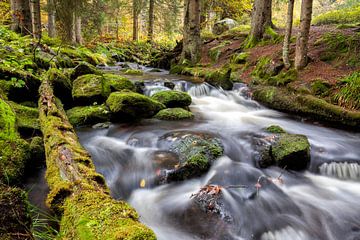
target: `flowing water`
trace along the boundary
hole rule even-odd
[[[237,84],[232,91],[225,91],[214,88],[206,84],[195,84],[179,79],[171,78],[176,84],[175,88],[189,93],[193,99],[191,110],[196,116],[194,120],[175,122],[152,120],[145,120],[139,123],[111,125],[109,129],[94,129],[84,128],[78,130],[81,142],[91,154],[98,171],[104,175],[114,198],[127,200],[138,211],[141,221],[153,229],[159,240],[214,239],[240,239],[283,240],[308,239],[351,240],[360,239],[360,134],[329,128],[297,119],[282,113],[268,109],[250,99],[250,94],[245,85]],[[153,182],[160,168],[174,167],[177,163],[176,156],[167,150],[172,139],[167,139],[165,135],[173,132],[185,132],[208,133],[220,139],[225,149],[225,155],[217,160],[208,172],[202,177],[181,182],[158,186]],[[291,172],[275,167],[264,169],[256,168],[254,162],[255,151],[253,141],[254,136],[264,136],[264,128],[276,124],[291,133],[307,135],[311,144],[311,162],[307,172]],[[220,214],[212,214],[199,210],[194,203],[193,195],[206,185],[221,185],[222,205],[225,211]],[[162,85],[167,75],[161,74],[161,81],[146,82],[146,95],[167,89]],[[281,181],[262,186],[257,184],[262,176],[275,179],[281,176]]]

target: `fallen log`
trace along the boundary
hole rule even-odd
[[[44,141],[46,156],[46,162],[47,168],[46,177],[50,190],[47,199],[48,206],[57,214],[61,216],[59,239],[66,239],[156,239],[154,233],[149,229],[138,221],[138,215],[134,209],[125,202],[112,199],[109,194],[109,190],[106,185],[104,177],[96,172],[90,156],[86,150],[79,143],[78,138],[73,127],[70,123],[60,101],[54,97],[53,90],[45,75],[44,79],[40,87],[39,109],[41,129],[44,136]]]

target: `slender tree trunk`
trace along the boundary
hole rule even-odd
[[[308,48],[308,44],[310,28],[311,25],[312,11],[313,0],[302,0],[301,13],[300,26],[300,30],[297,39],[296,47],[295,62],[295,68],[299,70],[299,69],[303,69],[307,65],[308,61],[308,55],[307,57]]]
[[[272,27],[271,18],[272,12],[271,10],[272,0],[255,0],[253,6],[251,24],[251,28],[248,45],[252,45],[263,38],[264,33],[266,28],[268,26]]]
[[[133,39],[134,41],[138,41],[139,39],[138,33],[139,29],[139,10],[138,2],[135,0],[133,0]]]
[[[116,39],[118,42],[119,38],[119,20],[117,16],[116,18]]]
[[[287,19],[286,28],[283,46],[283,60],[286,68],[289,69],[291,65],[290,63],[289,56],[289,49],[292,32],[293,19],[294,1],[295,0],[289,0],[288,6]]]
[[[196,64],[200,59],[201,44],[200,31],[200,27],[201,7],[200,0],[186,0],[185,3],[184,27],[183,47],[182,51],[181,60],[183,61],[185,60],[190,61],[191,64]]]
[[[20,25],[19,18],[17,15],[17,12],[19,8],[19,0],[11,0],[10,3],[12,18],[11,26],[11,30],[18,32],[18,29],[20,29]]]
[[[154,22],[155,16],[154,14],[155,0],[150,0],[149,5],[149,17],[148,34],[148,41],[152,42],[153,41],[154,27]]]
[[[72,44],[76,44],[77,43],[76,40],[76,15],[75,10],[72,14],[71,22],[72,21],[69,31],[70,29],[70,39]]]
[[[12,20],[11,29],[23,35],[27,35],[32,34],[32,21],[31,16],[30,5],[29,0],[11,0]]]
[[[75,35],[76,43],[81,44],[83,43],[82,32],[82,21],[81,16],[79,16],[76,12],[75,14]]]
[[[48,8],[48,33],[49,37],[53,38],[56,37],[56,14],[55,1],[53,0],[47,0]]]
[[[40,4],[40,0],[30,0],[30,5],[31,13],[33,34],[34,38],[40,39],[42,30],[41,27],[41,23]]]

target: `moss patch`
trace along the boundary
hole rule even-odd
[[[100,76],[92,74],[87,74],[89,75],[84,75],[76,79],[73,83],[72,95],[74,100],[79,105],[89,105],[95,103],[93,102],[102,103],[105,99],[105,95],[103,87],[103,80],[104,80],[102,76]]]
[[[110,117],[110,112],[106,106],[105,105],[101,105],[99,106],[91,106],[79,107],[75,107],[71,109],[66,112],[70,122],[73,126],[82,126],[92,124],[109,121]]]
[[[193,119],[194,117],[194,115],[190,112],[182,108],[167,108],[169,109],[165,109],[158,112],[154,117],[155,118],[162,120],[178,120]]]
[[[10,105],[16,115],[16,124],[20,133],[21,134],[26,136],[29,135],[40,133],[39,112],[37,108],[33,108],[21,105],[13,102],[9,102]]]
[[[266,128],[266,130],[267,132],[272,133],[285,133],[285,130],[280,127],[281,126],[275,125],[273,125]]]
[[[112,74],[105,74],[103,75],[104,79],[104,92],[106,96],[109,96],[111,92],[119,91],[124,90],[136,91],[135,85],[128,79],[124,77],[118,75]]]
[[[16,138],[17,135],[15,126],[16,122],[16,119],[15,114],[7,103],[1,99],[0,100],[0,138],[4,138],[8,139],[8,138],[12,139]]]
[[[154,94],[151,98],[159,102],[163,103],[166,107],[171,108],[182,107],[186,107],[190,105],[192,101],[191,96],[188,94],[184,92],[176,91],[170,90],[172,91],[161,91],[157,93]]]
[[[110,95],[106,103],[112,113],[114,113],[117,119],[113,119],[119,121],[125,120],[146,118],[154,116],[156,113],[165,108],[163,104],[150,98],[140,94],[131,92],[124,91],[122,92],[115,92]]]

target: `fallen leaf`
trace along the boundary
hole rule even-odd
[[[141,188],[145,188],[146,184],[146,180],[144,179],[143,178],[140,182],[140,186]]]

